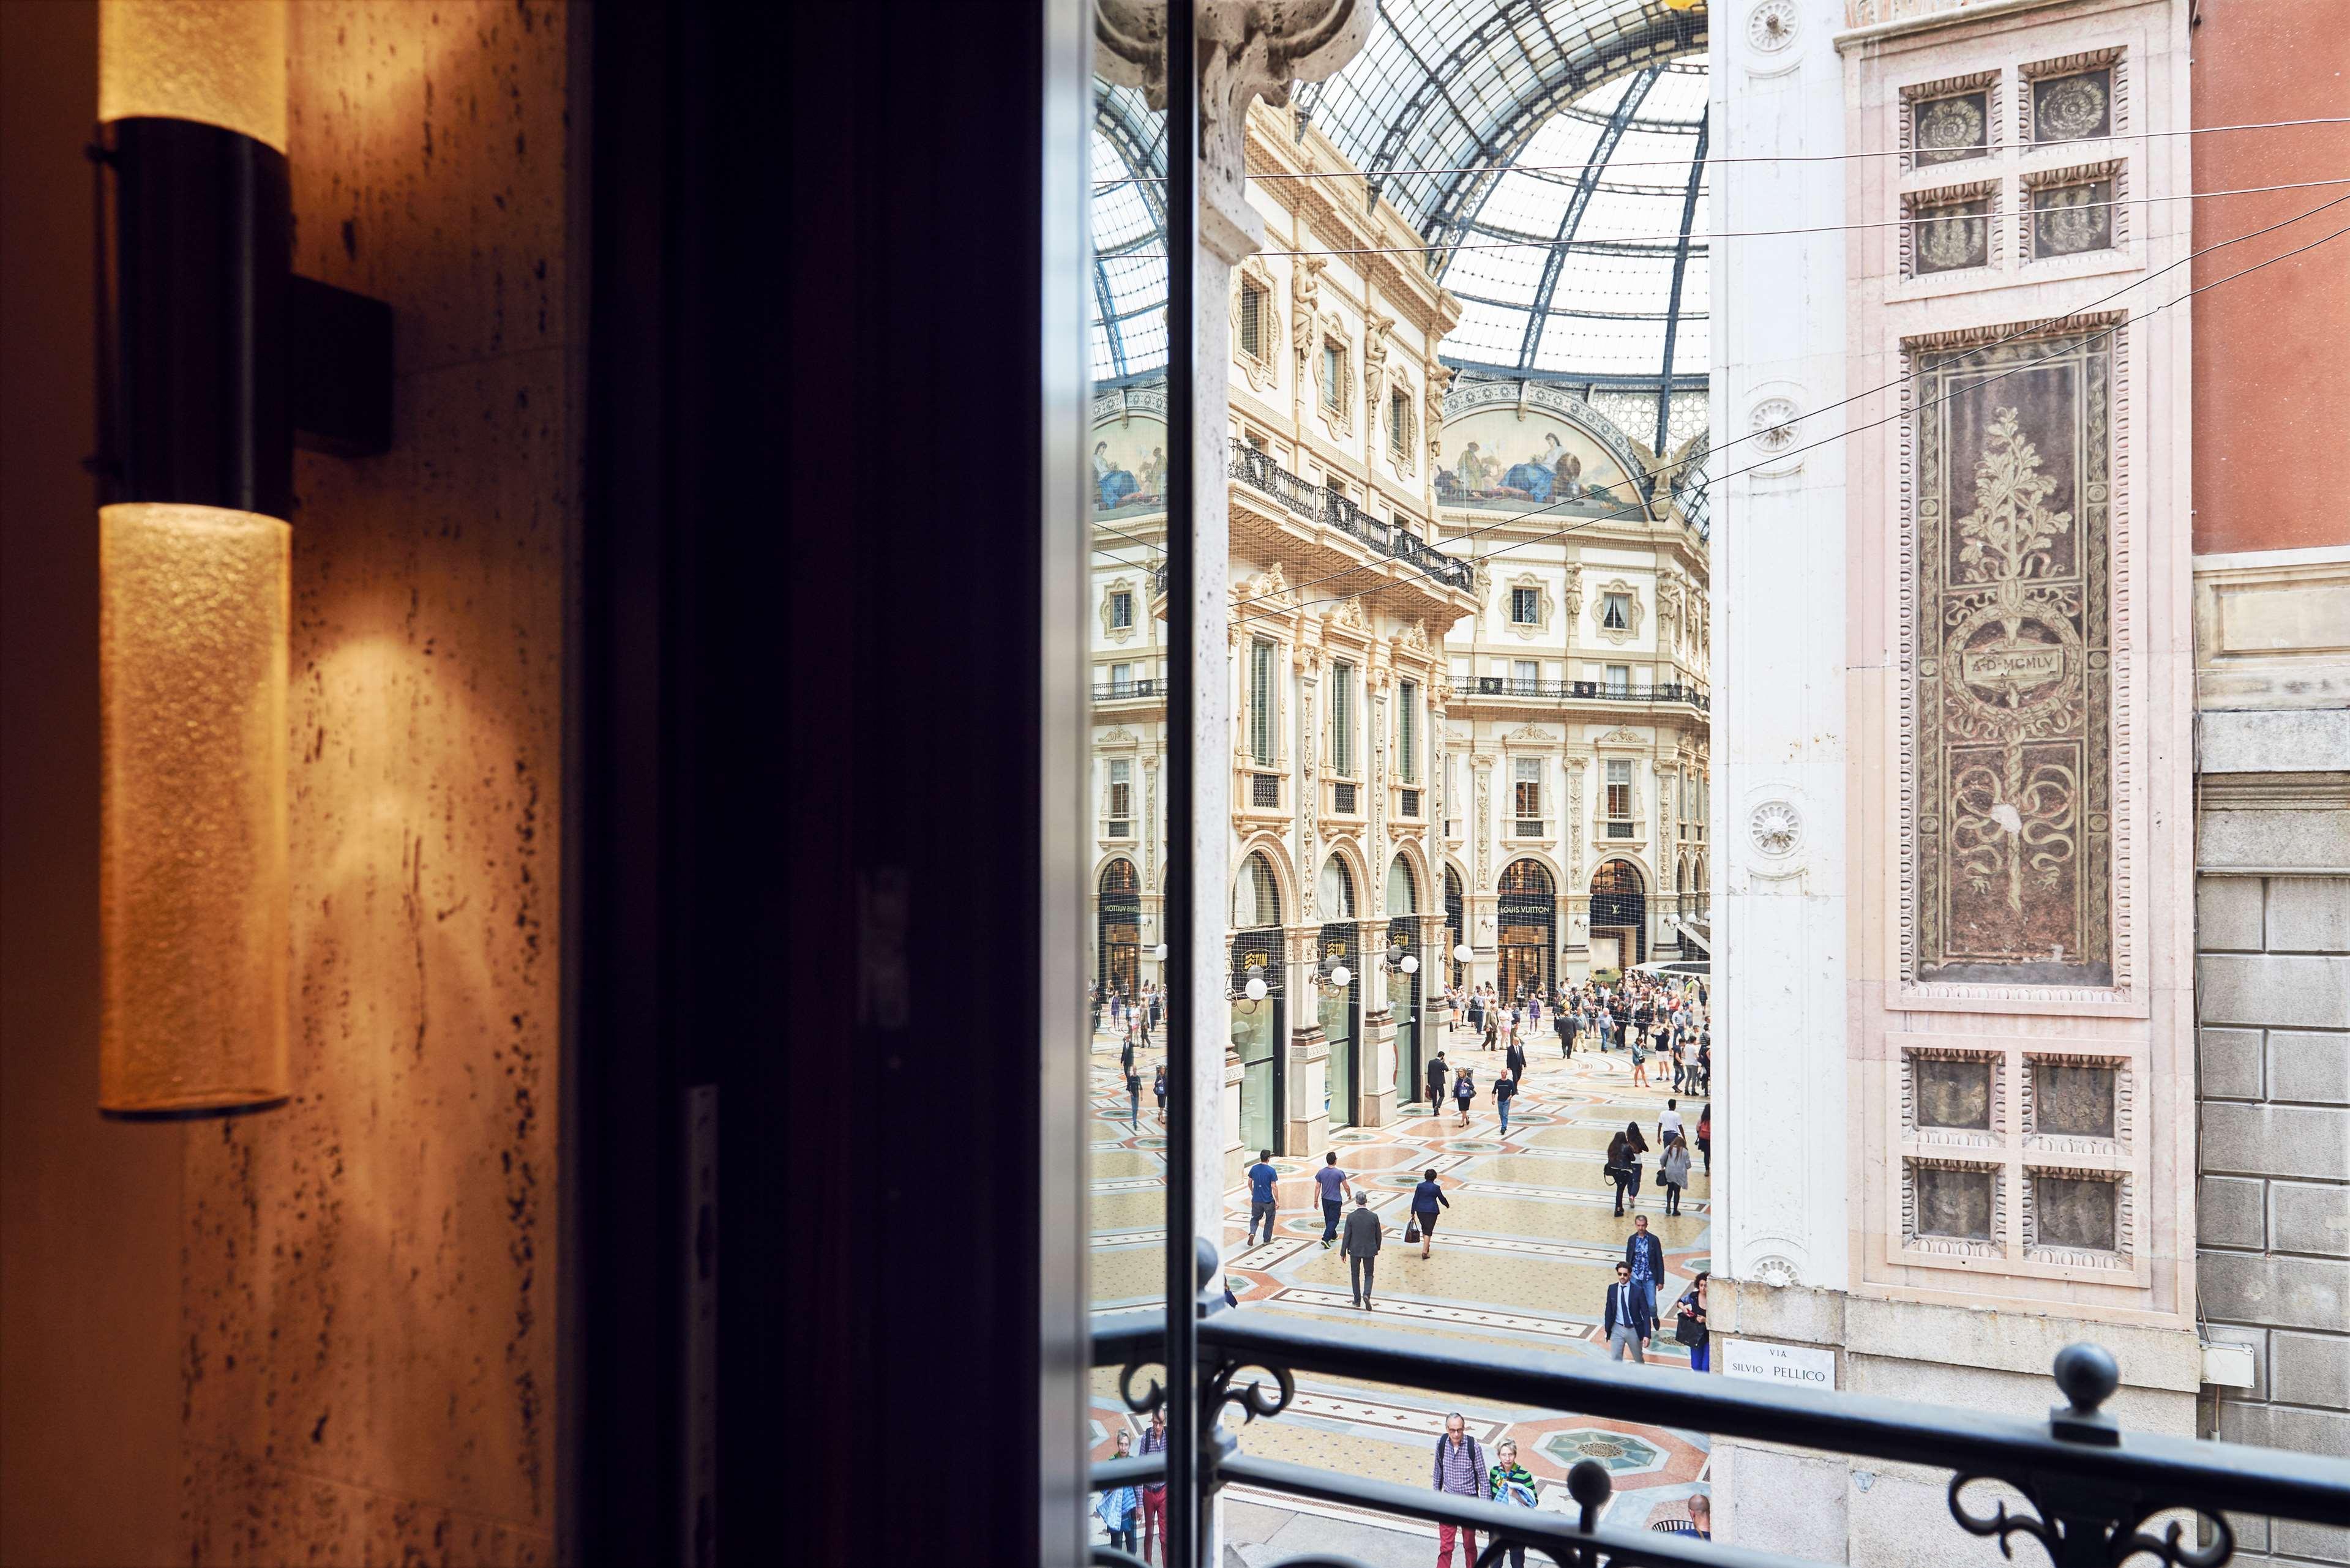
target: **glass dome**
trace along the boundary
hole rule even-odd
[[[1330,79],[1295,88],[1296,111],[1363,171],[1368,187],[1437,246],[1429,262],[1464,311],[1442,357],[1470,373],[1578,382],[1640,439],[1672,445],[1700,428],[1708,361],[1706,10],[1700,0],[1384,0],[1366,49]],[[1139,375],[1163,363],[1165,278],[1156,248],[1161,121],[1131,89],[1098,88],[1096,106],[1095,238],[1097,252],[1094,372],[1104,379]]]

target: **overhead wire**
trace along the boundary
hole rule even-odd
[[[1989,156],[2002,150],[2002,143],[1986,142],[1958,147],[1931,149],[1897,148],[1811,154],[1711,155],[1704,159],[1610,161],[1580,164],[1525,164],[1488,162],[1461,166],[1400,168],[1367,172],[1357,171],[1280,171],[1246,174],[1247,180],[1359,180],[1368,182],[1411,176],[1472,174],[1487,172],[1581,173],[1596,168],[1688,168],[1690,164],[1790,163],[1855,161],[1859,159],[1918,156],[1920,151],[1930,151],[1939,161],[1961,161],[1979,154]],[[2350,124],[2350,115],[2124,132],[2030,144],[2022,151],[2032,152],[2074,148],[2113,141],[2141,141],[2158,138],[2331,125]],[[1123,185],[1163,182],[1164,175],[1132,174],[1092,182],[1097,191]],[[1696,122],[1682,122],[1669,131],[1648,130],[1649,134],[1695,134]]]
[[[1979,347],[1994,348],[2039,333],[2049,327],[2092,311],[2200,257],[2290,226],[2350,201],[2346,194],[2265,226],[2200,247],[2101,296],[2059,315],[2027,323]],[[1660,462],[1650,477],[1711,460],[1721,452],[1845,408],[1866,398],[1905,387],[1924,373],[1914,371],[1833,402],[1711,448],[1702,456]],[[1529,517],[1555,512],[1564,501],[1492,523],[1442,541],[1442,545],[1455,545],[1503,527],[1516,526]],[[1303,583],[1284,586],[1286,592],[1374,568],[1360,564]],[[1780,461],[1791,453],[1779,453],[1761,463],[1708,479],[1707,484],[1732,478]],[[1586,520],[1577,527],[1635,514],[1627,511]],[[1235,606],[1252,602],[1244,597]]]
[[[1668,234],[1618,236],[1579,242],[1534,238],[1419,245],[1299,250],[1259,250],[1257,255],[1288,257],[1333,257],[1522,250],[1574,249],[1580,245],[1618,245],[1646,244],[1678,244],[1683,236],[1678,232]],[[1786,237],[1945,223],[2001,221],[1999,214],[1941,213],[1885,220],[1756,231],[1711,231],[1707,239],[1752,239]],[[2261,186],[2116,198],[2106,201],[2066,204],[2061,211],[2070,213],[2106,208],[2316,188],[2350,185],[2350,176]],[[1119,251],[1118,259],[1165,259],[1165,251]],[[2044,210],[2033,208],[2029,215],[2036,215]]]
[[[2174,298],[2156,305],[2126,320],[2088,334],[2089,337],[2110,337],[2130,325],[2182,303],[2198,295],[2305,253],[2350,234],[2350,224],[2314,241],[2186,291]],[[1818,441],[1775,454],[1772,459],[1718,477],[1721,479],[1734,478],[1785,458],[1828,445],[1865,431],[1877,429],[1898,420],[1905,419],[1954,399],[1960,394],[1951,394],[1900,410],[1867,423],[1839,431]],[[1642,514],[1646,509],[1627,508],[1600,517],[1585,519],[1561,529],[1511,544],[1471,558],[1478,565],[1513,551],[1550,541],[1594,524],[1627,516]],[[1276,612],[1253,612],[1235,617],[1236,620],[1271,619],[1321,604],[1338,603],[1359,595],[1347,594],[1304,601],[1297,605]],[[2056,357],[2049,356],[1974,381],[1968,389],[1971,391],[2034,368]],[[2047,318],[2024,331],[2037,331],[2079,316],[2094,306],[2085,306],[2061,316]],[[1330,576],[1341,576],[1363,568],[1351,567]],[[1508,523],[1514,524],[1529,514],[1508,519]],[[2014,334],[1997,342],[2012,341]],[[1993,347],[1994,343],[1985,343],[1977,348]],[[1717,480],[1710,478],[1707,483],[1710,487]],[[1882,391],[1889,388],[1880,388],[1874,390]]]

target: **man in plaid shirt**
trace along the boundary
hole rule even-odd
[[[1476,1499],[1485,1498],[1488,1469],[1482,1446],[1466,1433],[1464,1417],[1457,1411],[1446,1417],[1445,1434],[1439,1441],[1434,1455],[1433,1487],[1438,1492]],[[1463,1543],[1463,1568],[1475,1568],[1478,1552],[1475,1530],[1448,1521],[1439,1521],[1439,1568],[1450,1568],[1457,1532]]]

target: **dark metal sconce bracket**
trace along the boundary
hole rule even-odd
[[[380,455],[391,447],[392,312],[389,303],[297,275],[290,280],[288,397],[296,448],[348,459]]]

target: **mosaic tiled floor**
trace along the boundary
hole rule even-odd
[[[1224,1226],[1226,1274],[1244,1310],[1291,1314],[1329,1326],[1371,1322],[1383,1330],[1428,1334],[1504,1357],[1524,1348],[1604,1357],[1597,1322],[1632,1220],[1617,1218],[1600,1170],[1609,1136],[1635,1118],[1656,1142],[1655,1121],[1670,1091],[1630,1088],[1628,1059],[1583,1050],[1562,1061],[1554,1037],[1537,1036],[1506,1138],[1486,1096],[1462,1128],[1456,1112],[1435,1117],[1408,1106],[1393,1127],[1342,1130],[1330,1140],[1343,1168],[1362,1174],[1389,1233],[1379,1259],[1374,1312],[1353,1308],[1344,1259],[1319,1245],[1322,1221],[1310,1174],[1323,1154],[1277,1158],[1279,1214],[1273,1243],[1246,1246],[1246,1189],[1228,1193]],[[1687,1516],[1687,1497],[1708,1487],[1706,1435],[1461,1401],[1334,1379],[1305,1378],[1284,1417],[1241,1429],[1246,1451],[1423,1486],[1445,1412],[1458,1406],[1488,1449],[1504,1433],[1514,1438],[1546,1508],[1570,1510],[1564,1476],[1580,1458],[1598,1458],[1617,1478],[1609,1523],[1635,1528]],[[1129,1128],[1113,1042],[1099,1037],[1094,1060],[1092,1300],[1098,1310],[1156,1304],[1161,1299],[1163,1203],[1159,1194],[1161,1130],[1147,1093],[1139,1127]],[[1312,1548],[1344,1551],[1371,1563],[1425,1563],[1432,1551],[1433,1527],[1235,1488],[1227,1492],[1226,1562],[1244,1567]],[[1659,1296],[1666,1314],[1695,1270],[1709,1266],[1711,1187],[1700,1163],[1679,1217],[1667,1218],[1653,1185],[1638,1204],[1665,1245],[1668,1276]],[[1400,1241],[1412,1187],[1433,1166],[1450,1196],[1430,1261]],[[1094,1376],[1095,1454],[1106,1458],[1126,1414],[1109,1371]],[[1465,1032],[1445,1044],[1448,1059],[1475,1067],[1481,1092],[1500,1066],[1500,1054],[1474,1050]],[[1668,1329],[1649,1349],[1651,1363],[1687,1366]],[[1683,1096],[1681,1109],[1693,1129],[1699,1106]],[[1147,1084],[1156,1051],[1140,1068]]]

